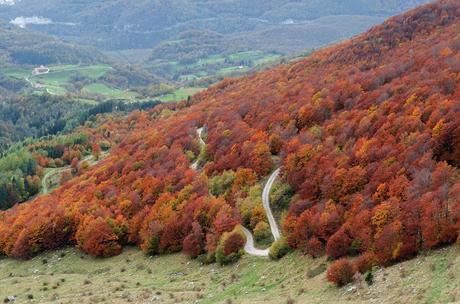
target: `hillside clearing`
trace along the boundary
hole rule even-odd
[[[164,95],[159,98],[161,102],[168,102],[184,100],[193,95],[205,89],[203,88],[186,87],[184,88],[180,88],[175,91],[172,93]]]
[[[293,253],[278,262],[254,257],[246,256],[234,266],[220,267],[216,265],[203,265],[180,254],[150,257],[146,256],[136,248],[128,248],[119,256],[106,259],[91,258],[75,249],[65,249],[40,255],[28,261],[21,261],[10,259],[0,260],[0,295],[2,299],[15,294],[19,303],[158,303],[285,303],[289,298],[298,303],[449,303],[460,299],[460,247],[455,245],[423,254],[416,258],[387,268],[374,271],[374,284],[370,287],[364,282],[337,288],[326,282],[324,268],[325,259],[314,260],[299,253]],[[30,294],[34,299],[27,299]]]

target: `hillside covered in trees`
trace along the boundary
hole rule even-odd
[[[100,63],[106,61],[106,58],[99,52],[93,48],[79,46],[72,44],[63,42],[50,36],[34,31],[26,29],[21,29],[0,19],[0,55],[1,65],[10,64],[48,65],[51,64],[79,64]]]
[[[106,132],[104,128],[99,128],[100,124],[105,124],[115,117],[120,117],[134,110],[150,108],[160,103],[156,101],[126,103],[125,101],[110,100],[93,105],[83,104],[65,97],[54,97],[50,95],[40,96],[21,96],[0,105],[0,210],[5,210],[16,204],[26,201],[37,194],[42,190],[46,171],[54,168],[65,169],[64,167],[72,165],[74,173],[81,172],[81,170],[77,170],[78,164],[86,156],[95,150],[107,150],[117,138],[110,137],[110,132]],[[103,142],[98,134],[107,134]]]
[[[409,258],[421,250],[456,242],[460,227],[460,121],[459,117],[460,83],[460,3],[455,0],[441,0],[393,18],[354,39],[316,53],[304,60],[240,79],[228,79],[182,103],[158,106],[149,111],[135,112],[125,119],[111,121],[102,127],[120,140],[106,159],[51,194],[0,213],[0,253],[13,257],[28,258],[42,251],[73,244],[95,256],[117,255],[125,244],[135,244],[149,254],[183,251],[194,257],[206,253],[211,256],[219,250],[220,238],[230,239],[228,233],[239,223],[246,222],[248,213],[252,227],[265,220],[256,207],[247,211],[245,202],[251,198],[251,190],[277,166],[281,166],[283,180],[295,193],[282,220],[283,233],[291,247],[315,256],[325,254],[334,259],[359,254],[363,273],[374,262],[384,265]],[[196,129],[206,126],[206,151],[201,151]],[[204,168],[197,172],[189,166],[199,155]],[[331,281],[335,270],[347,262],[341,259],[331,270]]]

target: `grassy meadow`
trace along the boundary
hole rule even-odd
[[[67,65],[50,66],[49,73],[37,75],[32,75],[32,70],[29,68],[8,68],[1,71],[6,75],[20,79],[29,79],[30,83],[35,85],[34,91],[38,94],[45,92],[54,95],[64,95],[69,93],[68,87],[72,85],[73,77],[83,77],[89,80],[90,83],[82,87],[80,92],[84,96],[80,99],[89,100],[93,100],[98,96],[104,99],[120,99],[130,101],[141,101],[136,92],[130,90],[126,90],[114,87],[100,81],[99,78],[103,76],[113,68],[108,65],[93,65],[89,66]],[[180,101],[204,89],[201,87],[186,87],[180,88],[169,94],[159,97],[160,101],[167,102]]]
[[[4,74],[10,76],[22,79],[28,79],[35,87],[34,89],[39,93],[45,91],[53,95],[64,95],[69,93],[69,88],[74,81],[73,78],[83,78],[92,83],[83,87],[81,92],[91,97],[91,95],[99,95],[106,99],[122,99],[130,101],[135,100],[137,93],[132,91],[122,90],[112,86],[103,83],[98,80],[113,68],[108,65],[101,64],[99,65],[81,66],[75,65],[58,65],[49,67],[49,73],[37,75],[32,75],[31,68],[13,68],[3,70]]]
[[[90,257],[72,248],[46,253],[27,261],[19,261],[7,258],[0,259],[0,297],[16,296],[16,303],[197,303],[205,304],[218,303],[233,303],[353,303],[450,303],[460,300],[460,246],[453,246],[422,254],[417,258],[386,268],[378,268],[374,270],[374,284],[369,286],[363,280],[340,288],[327,283],[325,276],[325,269],[328,262],[324,259],[313,259],[294,252],[278,262],[267,259],[245,256],[237,263],[231,266],[203,265],[180,254],[150,257],[145,255],[136,248],[128,248],[119,256],[106,259],[98,259]]]
[[[155,60],[151,62],[150,70],[151,70],[160,74],[165,70],[170,75],[178,75],[180,81],[194,80],[214,76],[232,76],[243,75],[254,68],[259,68],[265,65],[277,61],[281,56],[275,53],[260,51],[248,51],[246,52],[239,52],[228,55],[212,55],[198,60],[192,63],[182,63],[178,61],[167,61]]]
[[[167,102],[178,101],[186,99],[190,96],[192,96],[197,93],[205,89],[205,88],[186,87],[184,88],[180,88],[169,94],[164,95],[159,98],[162,102]]]

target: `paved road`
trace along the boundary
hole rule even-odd
[[[266,184],[264,188],[262,197],[263,199],[263,206],[266,212],[269,223],[273,237],[274,237],[275,241],[279,239],[280,239],[281,235],[277,224],[270,207],[270,191],[274,183],[274,182],[279,175],[280,174],[280,170],[279,168],[273,172]]]
[[[32,88],[40,89],[45,87],[44,85],[37,83],[32,82],[30,79],[32,77],[38,76],[50,73],[50,69],[48,67],[45,71],[41,72],[33,73],[29,76],[26,76],[25,79],[29,84]],[[53,93],[52,93],[47,87],[45,90],[48,94],[53,95],[57,95]]]
[[[265,210],[269,223],[272,235],[276,242],[281,236],[279,229],[270,207],[270,192],[274,182],[281,172],[279,168],[272,173],[267,182],[264,188],[262,196],[263,202],[263,206]],[[269,252],[269,249],[262,250],[255,248],[254,243],[254,239],[251,233],[247,228],[243,227],[243,231],[246,236],[246,243],[244,248],[247,253],[251,255],[258,256],[268,256]]]
[[[270,192],[274,182],[281,172],[279,168],[273,172],[266,184],[264,188],[262,197],[263,201],[263,206],[266,212],[272,234],[275,241],[279,239],[281,235],[277,224],[270,207]],[[269,253],[269,249],[260,250],[255,247],[254,243],[254,239],[252,234],[246,227],[242,227],[244,233],[246,237],[246,242],[244,248],[246,252],[250,255],[262,257],[266,257]],[[203,148],[206,144],[202,138],[203,127],[198,129],[197,128],[197,132],[200,144]],[[197,170],[198,164],[198,160],[191,165],[191,169]]]
[[[51,176],[67,171],[68,171],[72,170],[71,169],[70,165],[65,167],[53,169],[46,173],[42,180],[42,189],[41,194],[46,194],[50,193],[49,185],[48,180]],[[89,161],[94,158],[92,154],[88,156],[79,161],[79,165],[86,161]],[[102,157],[106,155],[108,153],[106,152],[105,152],[101,154]]]
[[[197,129],[198,139],[199,137],[199,142],[202,147],[202,148],[206,145],[203,139],[202,138],[202,133],[204,129],[204,127]],[[199,162],[199,158],[197,157],[196,161],[191,165],[191,169],[196,170],[198,169]]]
[[[200,144],[204,147],[206,145],[203,139],[202,138],[203,133],[204,129],[204,127],[200,127],[202,128],[197,129],[197,132],[199,139]]]
[[[47,173],[45,175],[42,181],[42,194],[47,194],[50,192],[48,180],[53,175],[61,173],[62,172],[69,171],[72,169],[69,167],[65,167],[63,168],[59,168],[51,170]]]
[[[255,248],[254,244],[254,240],[252,235],[250,231],[246,228],[242,227],[244,233],[246,237],[246,242],[244,248],[245,252],[249,254],[255,256],[264,257],[268,256],[269,252],[269,249],[262,250],[260,249]]]

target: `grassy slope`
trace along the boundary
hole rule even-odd
[[[32,83],[41,83],[48,92],[57,95],[63,95],[67,93],[66,87],[71,81],[71,76],[77,74],[88,78],[92,80],[96,80],[106,74],[106,73],[113,68],[108,65],[92,65],[88,66],[68,65],[58,65],[56,66],[50,66],[50,72],[46,74],[31,76],[31,70],[27,68],[14,68],[6,69],[3,71],[6,75],[22,79],[28,77]],[[96,94],[100,94],[108,98],[116,98],[130,100],[134,100],[137,95],[135,92],[121,90],[113,87],[110,87],[101,83],[95,83],[85,87],[83,91]]]
[[[110,87],[104,84],[98,83],[93,83],[95,84],[91,84],[84,87],[83,90],[84,91],[88,93],[99,94],[104,96],[108,98],[124,99],[129,100],[134,100],[137,95],[135,92],[125,90],[121,90],[116,88]]]
[[[280,57],[280,55],[270,52],[256,51],[249,51],[245,52],[240,52],[231,54],[227,56],[221,55],[212,55],[189,64],[182,64],[176,61],[162,61],[152,62],[151,69],[160,74],[162,69],[158,70],[158,66],[168,65],[172,74],[180,74],[182,79],[198,79],[216,75],[223,76],[228,76],[229,74],[237,72],[243,74],[251,68],[256,68],[272,62],[276,62]],[[252,62],[252,65],[243,69],[239,69],[239,64],[225,62],[226,58],[233,62],[243,61],[244,60]]]
[[[164,95],[159,98],[162,102],[165,102],[178,101],[186,99],[190,96],[192,96],[197,93],[203,90],[204,88],[185,87],[187,88],[180,88],[175,91],[172,93]]]
[[[15,78],[22,79],[29,77],[30,81],[34,83],[40,82],[48,92],[57,95],[63,95],[67,93],[66,87],[71,81],[71,76],[77,74],[84,76],[92,80],[96,80],[100,77],[104,76],[112,67],[105,65],[92,65],[88,66],[68,65],[59,65],[55,66],[50,66],[50,72],[46,74],[31,76],[31,69],[27,68],[9,68],[2,70],[4,74]],[[110,99],[112,98],[130,100],[136,100],[137,93],[132,91],[123,90],[105,85],[105,84],[96,82],[88,85],[83,88],[83,92],[91,94],[98,94]],[[204,89],[202,88],[193,88],[188,87],[178,89],[173,93],[165,95],[160,98],[163,102],[179,101],[187,98]]]
[[[74,249],[66,249],[41,255],[29,261],[18,261],[10,259],[0,260],[0,300],[9,295],[17,295],[19,303],[152,303],[225,303],[229,299],[234,303],[285,303],[289,297],[298,303],[447,303],[460,299],[460,247],[455,245],[450,247],[431,252],[411,260],[388,268],[375,270],[375,283],[370,288],[364,283],[352,285],[358,287],[353,291],[348,291],[351,287],[336,288],[327,283],[323,272],[313,278],[308,278],[308,272],[325,262],[321,259],[313,260],[296,253],[292,254],[278,262],[246,256],[237,264],[229,267],[220,267],[216,265],[201,265],[196,261],[192,261],[180,254],[156,257],[148,257],[135,248],[126,249],[121,256],[108,259],[95,259],[82,254]],[[33,295],[34,300],[27,300],[28,295]]]

